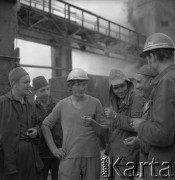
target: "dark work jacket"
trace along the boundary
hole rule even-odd
[[[36,109],[37,119],[40,125],[41,125],[43,120],[52,112],[52,110],[59,101],[60,100],[54,99],[50,97],[50,102],[46,109],[43,109],[43,106],[38,103],[36,98],[35,103]],[[62,147],[62,128],[60,123],[58,123],[53,127],[55,128],[51,129],[51,133],[53,137],[53,139],[58,149]],[[48,147],[43,136],[41,136],[41,139],[39,141],[39,150],[41,158],[51,158],[55,157],[51,152]]]
[[[13,99],[11,92],[8,93],[2,96],[0,96],[0,156],[4,159],[0,162],[0,166],[6,174],[12,174],[18,172],[17,160],[18,154],[18,147],[20,139],[19,140],[20,134],[20,123],[18,119],[19,114],[14,104]],[[27,109],[28,124],[28,128],[35,128],[39,134],[41,132],[39,126],[36,125],[37,122],[34,107],[35,106],[26,99]],[[34,139],[30,139],[30,140],[32,144],[33,152],[35,157],[35,161],[36,167],[38,171],[42,169],[43,168],[43,164],[41,159],[40,158],[39,154],[37,141]]]
[[[150,98],[151,102],[149,106],[149,115],[148,120],[140,124],[138,131],[138,135],[141,141],[146,142],[149,146],[146,156],[146,162],[152,162],[153,158],[159,163],[159,166],[155,166],[155,174],[158,175],[161,170],[169,165],[164,166],[160,165],[165,162],[171,162],[172,172],[175,173],[175,65],[173,64],[164,70],[154,79],[153,84],[154,87]],[[154,179],[151,176],[150,169],[149,167],[146,172],[147,176],[146,179]],[[174,179],[174,177],[168,176],[166,179]],[[157,179],[165,179],[161,177],[157,177]],[[167,174],[167,171],[164,172]]]
[[[140,91],[134,90],[132,82],[128,82],[128,93],[122,103],[119,106],[119,99],[114,93],[112,89],[112,87],[110,87],[110,93],[109,91],[110,98],[110,102],[113,109],[116,112],[121,116],[117,117],[119,118],[113,119],[113,125],[110,140],[110,148],[109,153],[110,155],[115,157],[120,156],[118,157],[123,157],[123,161],[121,163],[125,164],[129,161],[136,162],[138,161],[139,153],[138,149],[132,148],[129,146],[124,144],[123,142],[126,138],[137,135],[133,128],[130,125],[130,119],[133,118],[137,118],[141,117],[142,113],[143,105],[144,102],[142,97],[139,92]]]

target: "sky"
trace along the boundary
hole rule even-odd
[[[129,24],[127,19],[128,13],[128,0],[63,0],[69,3],[74,5],[98,15],[116,23],[117,23],[126,27],[129,28],[133,29],[133,27]]]
[[[132,26],[127,22],[128,10],[127,12],[128,7],[127,4],[128,0],[64,0],[67,2],[96,14],[121,25],[132,29]],[[91,74],[104,75],[109,75],[110,70],[115,67],[123,69],[125,73],[129,75],[133,72],[135,68],[132,64],[129,66],[126,65],[126,62],[109,58],[103,56],[87,53],[77,50],[72,49],[72,64],[74,69],[78,67],[82,68]],[[47,66],[51,66],[51,49],[49,46],[38,44],[17,39],[15,42],[15,46],[20,48],[20,64],[36,65]],[[29,73],[32,79],[37,76],[44,75],[47,79],[51,79],[51,69],[25,68]]]

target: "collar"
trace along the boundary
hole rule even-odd
[[[153,85],[157,85],[158,83],[162,78],[162,77],[170,71],[175,69],[175,64],[173,64],[171,65],[166,68],[154,79],[152,83]]]
[[[125,99],[124,99],[121,101],[120,101],[122,105],[129,105],[130,104],[129,99],[131,94],[133,90],[132,86],[131,88],[130,86],[126,95]]]
[[[54,103],[52,97],[50,95],[49,100],[49,102],[47,106],[48,108],[49,105]],[[38,102],[38,98],[36,98],[35,101],[35,105],[38,106],[43,106]]]
[[[13,96],[12,91],[10,91],[5,95],[12,101],[16,101],[21,102],[19,100],[15,99],[14,94]],[[22,104],[26,104],[27,103],[27,99],[28,98],[24,97],[24,103]]]

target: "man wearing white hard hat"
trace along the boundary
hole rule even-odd
[[[88,85],[88,74],[82,69],[78,68],[72,70],[69,74],[67,80],[67,84],[69,89],[72,93],[72,95],[60,101],[53,110],[51,114],[43,121],[42,130],[47,143],[50,149],[53,154],[61,159],[59,170],[59,180],[77,180],[81,177],[85,180],[100,180],[100,151],[98,143],[98,135],[104,135],[108,132],[107,123],[103,112],[102,106],[99,100],[93,97],[86,94],[86,89]],[[50,132],[50,129],[58,122],[60,122],[62,127],[63,133],[63,144],[61,149],[56,147]]]
[[[175,75],[174,52],[175,46],[173,40],[168,36],[162,33],[156,33],[148,37],[144,47],[143,54],[146,58],[148,62],[158,73],[157,77],[152,81],[153,91],[151,92],[150,101],[152,102],[149,106],[147,122],[142,119],[133,118],[133,128],[138,132],[138,136],[141,141],[146,143],[149,145],[149,149],[147,153],[147,157],[146,161],[155,165],[153,170],[150,164],[145,173],[146,175],[146,179],[152,179],[156,177],[158,180],[164,179],[174,179],[175,165]],[[166,170],[164,168],[165,162],[167,163]]]

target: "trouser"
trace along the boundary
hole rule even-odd
[[[21,141],[20,140],[19,146],[18,163],[17,162],[18,168],[18,172],[13,174],[9,174],[5,175],[4,179],[2,180],[41,180],[41,172],[38,172],[36,168],[35,161],[35,159],[33,151],[31,142]]]
[[[0,150],[0,180],[3,180],[4,174],[4,157],[3,152],[4,151]]]
[[[50,170],[51,174],[52,180],[58,180],[58,169],[60,160],[57,158],[43,158],[42,160],[44,164],[44,167],[42,171],[42,180],[47,180],[48,174]]]
[[[80,178],[80,177],[84,180],[100,180],[100,169],[101,171],[100,164],[100,157],[88,157],[86,158],[77,158],[63,159],[60,161],[59,172],[59,180],[79,180]]]

